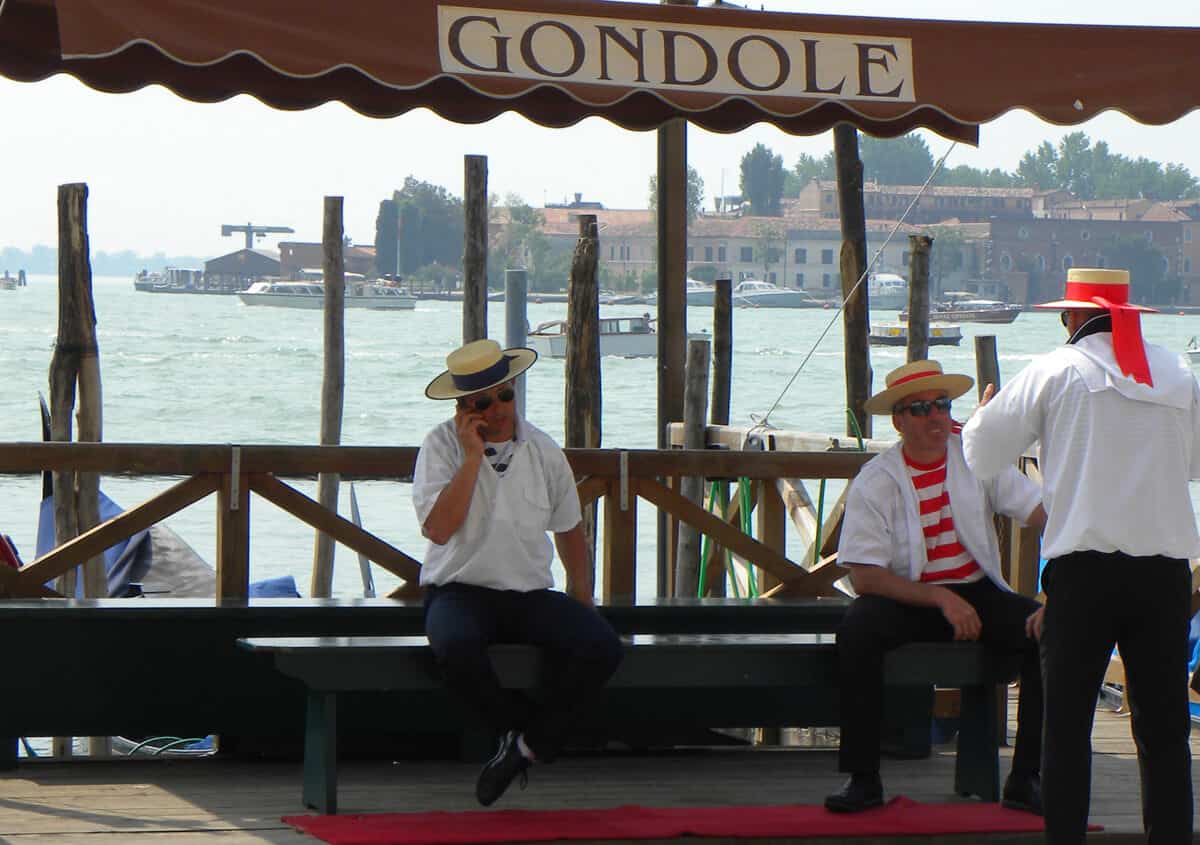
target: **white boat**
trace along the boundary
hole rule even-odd
[[[747,279],[737,284],[732,291],[733,304],[740,307],[765,308],[822,308],[829,307],[829,303],[817,299],[803,289],[781,288],[772,283],[758,280]]]
[[[1198,343],[1196,336],[1192,336],[1185,350],[1185,354],[1190,363],[1200,362],[1200,343]]]
[[[324,289],[322,283],[281,281],[263,281],[254,283],[249,289],[237,294],[245,305],[259,305],[297,308],[322,309],[324,304]],[[369,282],[348,282],[346,286],[345,307],[378,310],[414,310],[417,299],[400,288]]]
[[[600,317],[599,322],[600,356],[632,357],[656,357],[658,350],[657,334],[654,329],[654,321],[648,313],[641,316]],[[539,324],[527,337],[527,345],[542,357],[553,358],[566,358],[568,344],[567,325],[566,320],[552,320]],[[689,333],[689,339],[711,339],[707,333]]]
[[[686,281],[686,305],[691,306],[712,306],[714,301],[715,287],[704,282],[688,277]]]
[[[870,308],[874,310],[902,310],[906,308],[908,303],[908,282],[902,277],[892,273],[879,272],[868,276],[868,299]]]
[[[908,340],[908,328],[907,323],[890,323],[886,324],[872,325],[869,334],[869,344],[885,346],[907,346]],[[962,339],[961,328],[956,325],[931,325],[929,329],[928,340],[930,346],[945,345],[958,345]]]

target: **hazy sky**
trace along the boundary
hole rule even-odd
[[[595,117],[567,130],[544,129],[510,113],[476,127],[452,124],[424,110],[387,120],[367,119],[338,104],[298,113],[275,111],[244,95],[220,104],[193,104],[155,86],[133,94],[107,95],[91,91],[67,76],[27,85],[0,79],[0,141],[4,175],[0,197],[0,247],[56,243],[56,185],[81,180],[91,186],[90,229],[93,250],[214,256],[241,247],[241,237],[221,238],[221,223],[288,225],[297,231],[290,239],[320,240],[323,195],[345,196],[346,233],[358,243],[373,243],[377,205],[410,174],[462,194],[464,154],[483,154],[489,157],[489,191],[503,196],[514,192],[533,205],[569,199],[576,191],[611,208],[645,207],[655,160],[655,134],[625,131]],[[1007,0],[1001,18],[1019,21],[1200,27],[1200,4],[1194,0]],[[730,136],[689,130],[689,161],[705,180],[707,207],[723,182],[728,193],[737,190],[739,160],[757,141],[767,144],[791,167],[802,152],[820,156],[833,147],[830,134],[798,138],[763,124]],[[1200,116],[1194,113],[1167,127],[1145,127],[1112,112],[1078,128],[1107,141],[1115,153],[1180,163],[1200,175]],[[1013,169],[1024,151],[1047,139],[1056,142],[1068,129],[1047,124],[1016,111],[982,127],[979,149],[959,145],[947,163]],[[998,3],[970,4],[957,0],[910,0],[901,6],[910,17],[972,19],[994,16]],[[879,0],[847,0],[835,9],[838,14],[895,16],[901,4]],[[756,0],[751,5],[778,11],[812,12],[832,10],[799,0]],[[934,157],[940,157],[950,143],[927,134]],[[1181,72],[1196,73],[1196,56],[1180,57]],[[276,237],[259,242],[274,247]]]

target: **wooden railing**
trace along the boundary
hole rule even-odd
[[[216,536],[217,598],[246,597],[249,581],[250,493],[257,494],[404,580],[394,595],[414,595],[420,566],[415,558],[329,510],[284,481],[289,478],[313,478],[320,473],[337,473],[342,479],[409,480],[418,450],[413,447],[346,447],[42,443],[0,444],[0,474],[31,474],[49,471],[183,479],[162,493],[85,532],[17,570],[0,567],[0,597],[55,596],[45,585],[116,543],[215,493],[217,497]],[[827,595],[843,571],[829,559],[830,544],[836,547],[836,528],[824,532],[819,565],[806,567],[786,557],[786,479],[849,479],[871,455],[859,452],[764,452],[596,449],[566,452],[577,477],[581,503],[587,506],[602,499],[603,532],[601,596],[606,600],[634,597],[637,567],[637,498],[642,498],[669,514],[672,526],[684,521],[710,537],[716,547],[727,549],[757,566],[777,591],[794,595]],[[744,478],[754,485],[760,536],[755,538],[676,493],[679,477],[695,475],[720,478]]]

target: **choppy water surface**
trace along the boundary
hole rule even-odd
[[[319,311],[244,306],[234,297],[138,293],[127,278],[98,278],[95,288],[104,400],[104,439],[109,442],[313,444],[319,439],[323,317]],[[424,399],[423,390],[461,338],[461,312],[454,302],[422,302],[415,312],[346,312],[346,384],[343,442],[349,445],[418,445],[425,432],[450,412],[450,405]],[[40,440],[37,392],[45,392],[57,321],[55,280],[33,276],[27,289],[0,292],[0,428],[6,441]],[[734,310],[733,424],[749,425],[770,408],[834,315],[830,310]],[[834,325],[770,417],[775,427],[841,434],[845,429],[841,321]],[[603,445],[645,449],[655,445],[656,361],[608,358],[603,360]],[[947,370],[974,373],[974,335],[996,335],[1003,379],[1011,378],[1035,355],[1063,341],[1057,314],[1025,313],[1007,327],[964,324],[962,346],[934,348]],[[252,579],[292,573],[306,593],[312,556],[312,530],[263,500],[252,497]],[[424,546],[412,513],[407,484],[377,482],[356,484],[365,527],[419,558]],[[33,556],[39,480],[0,475],[0,529],[13,536],[27,560]],[[529,419],[561,440],[563,429],[563,362],[543,359],[529,371]],[[214,560],[215,517],[212,497],[171,518],[168,522],[207,560]],[[1200,330],[1200,316],[1154,315],[1143,318],[1148,339],[1179,350]],[[654,512],[644,504],[640,513],[639,591],[651,595],[654,588]],[[170,482],[108,479],[103,487],[114,499],[130,507]],[[361,592],[355,554],[339,548],[334,592],[350,596]],[[904,361],[904,349],[875,349],[871,352],[877,388],[886,372]],[[566,317],[564,304],[530,304],[529,323]],[[712,309],[690,308],[689,330],[711,329]],[[503,303],[489,306],[491,335],[503,339]],[[956,403],[955,415],[964,419],[974,403],[970,395]],[[888,420],[879,418],[875,436],[893,437]],[[395,582],[381,570],[375,577],[382,592]],[[349,489],[343,483],[340,512],[349,514]],[[613,313],[643,313],[643,305],[611,308]],[[296,482],[309,493],[316,485]]]

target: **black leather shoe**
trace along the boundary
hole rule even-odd
[[[854,773],[847,780],[840,791],[827,796],[824,805],[827,810],[838,813],[854,813],[883,805],[883,791],[882,784],[878,771],[868,773]]]
[[[1003,787],[1001,805],[1007,808],[1029,812],[1041,816],[1043,812],[1042,797],[1040,783],[1040,775],[1036,773],[1018,774],[1014,772],[1009,775]]]
[[[501,738],[496,754],[485,764],[478,777],[476,788],[477,799],[482,806],[489,806],[498,800],[517,776],[521,776],[521,789],[525,788],[528,777],[527,773],[530,763],[520,752],[517,741],[519,734],[511,729]]]

